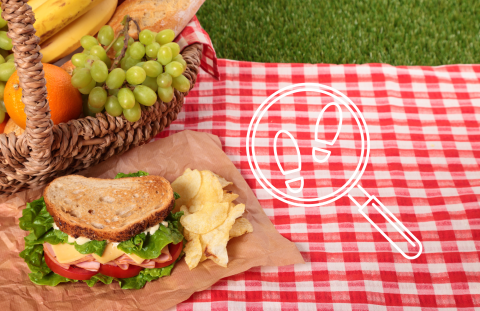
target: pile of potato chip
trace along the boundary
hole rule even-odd
[[[232,184],[219,175],[207,170],[201,171],[188,169],[172,183],[171,188],[181,196],[176,202],[184,213],[180,221],[184,228],[184,236],[188,242],[185,247],[185,259],[190,270],[206,259],[210,259],[220,266],[227,267],[228,261],[228,256],[226,247],[229,239],[254,231],[251,223],[245,218],[241,217],[245,210],[245,205],[232,203],[239,195],[223,188]]]

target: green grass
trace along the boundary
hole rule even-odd
[[[340,0],[206,0],[197,15],[204,29],[209,33],[219,58],[263,62],[310,63],[332,63],[336,64],[381,62],[396,65],[436,65],[466,63],[480,63],[480,0],[459,1],[449,0],[404,1],[368,0],[370,1]]]

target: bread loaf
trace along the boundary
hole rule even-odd
[[[174,206],[174,194],[169,182],[162,177],[151,175],[143,177],[111,179],[88,178],[76,175],[70,175],[55,179],[45,189],[43,194],[47,209],[60,230],[76,238],[85,237],[94,240],[107,240],[115,242],[125,241],[164,220]]]
[[[118,7],[113,16],[108,23],[114,30],[116,35],[123,27],[121,23],[125,15],[128,15],[138,22],[141,29],[148,29],[157,32],[166,29],[173,29],[176,36],[181,32],[196,13],[205,0],[126,0]],[[128,32],[133,38],[139,38],[133,23],[129,26],[132,31]]]

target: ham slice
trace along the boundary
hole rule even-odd
[[[162,249],[160,256],[152,260],[158,263],[163,263],[172,260],[172,257],[169,251],[168,245]]]
[[[115,259],[115,263],[120,267],[123,269],[121,266],[122,265],[128,264],[130,265],[134,265],[146,268],[154,268],[155,266],[155,261],[151,260],[145,260],[141,263],[139,264],[134,261],[129,257],[125,254]]]
[[[75,266],[94,272],[96,272],[98,271],[100,267],[100,263],[96,261],[87,261],[83,262],[75,264]]]

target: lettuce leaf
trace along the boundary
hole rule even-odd
[[[137,177],[148,176],[149,174],[149,173],[142,171],[138,171],[138,172],[126,174],[124,173],[118,173],[114,178],[114,179],[130,177]]]
[[[97,281],[101,282],[105,284],[111,284],[112,282],[115,278],[97,273],[99,274],[92,276],[90,280],[86,280],[84,281],[89,287],[93,287],[97,282]]]
[[[146,283],[155,280],[159,279],[160,277],[169,276],[173,268],[177,262],[181,259],[184,254],[183,250],[182,252],[175,262],[170,265],[166,267],[161,268],[147,269],[142,270],[137,276],[129,278],[122,279],[118,279],[121,289],[140,289],[144,287]]]
[[[89,254],[94,253],[98,255],[98,256],[102,256],[103,253],[107,244],[107,240],[99,241],[93,240],[81,245],[77,244],[77,242],[74,242],[74,246],[77,251],[82,254]]]
[[[26,208],[22,212],[22,216],[19,220],[19,224],[20,228],[26,231],[30,231],[35,238],[39,238],[49,230],[53,227],[53,218],[46,209],[46,205],[42,196],[41,198],[26,204]]]
[[[182,229],[179,219],[183,214],[183,212],[178,212],[174,214],[172,212],[165,220],[168,224],[167,228],[162,224],[160,224],[159,228],[153,235],[149,234],[141,233],[126,241],[120,243],[117,248],[129,254],[133,253],[144,259],[153,259],[158,257],[165,246],[171,243],[176,244],[183,240]]]

